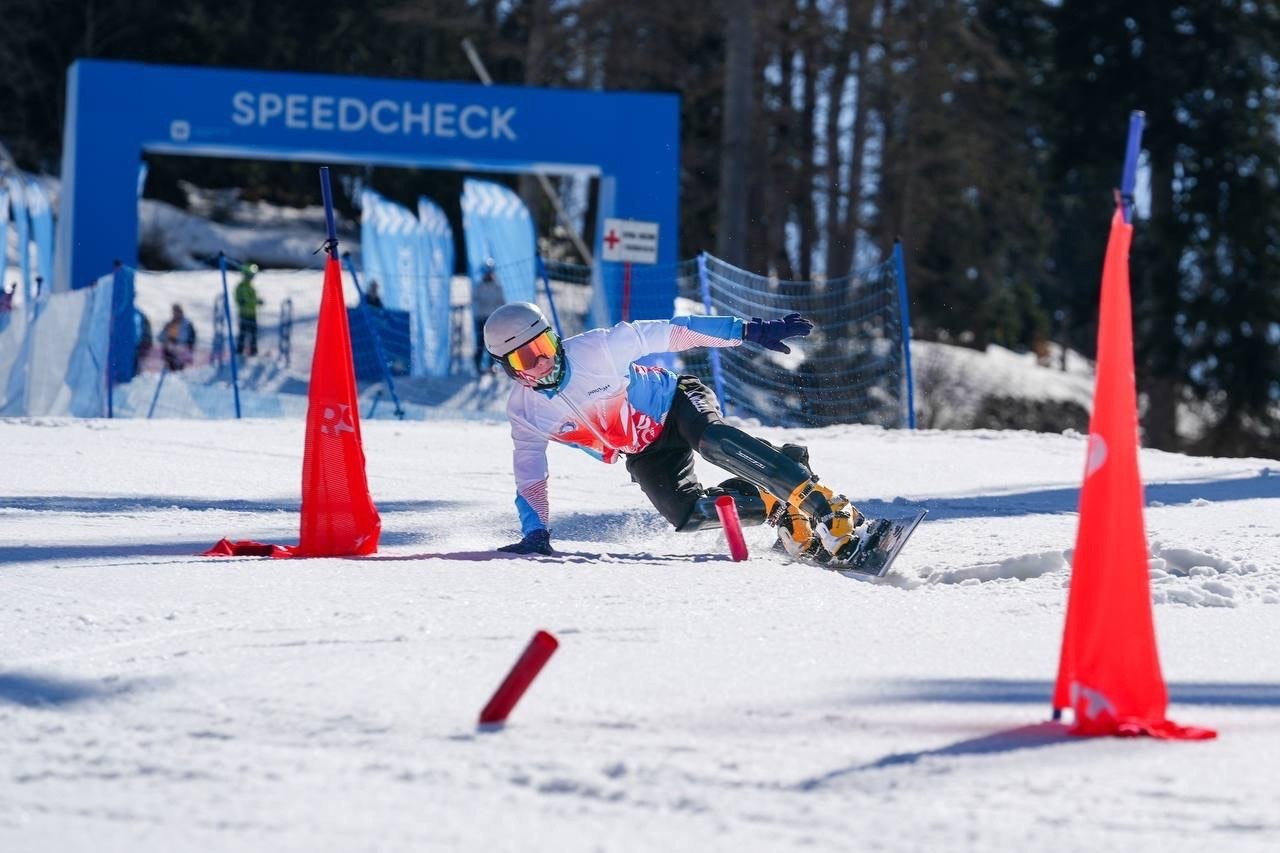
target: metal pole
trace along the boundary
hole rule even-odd
[[[566,230],[575,246],[588,266],[593,264],[592,253],[570,220],[549,180],[543,173],[533,172],[534,176],[551,204],[557,217]],[[486,86],[493,85],[492,79],[470,39],[463,39],[462,47],[481,82]]]
[[[560,324],[553,294],[549,280],[549,275],[544,262],[540,254],[535,256],[537,272],[537,274],[542,280],[544,285],[544,289],[552,315],[552,319],[555,330],[558,337],[563,338],[563,334]]]
[[[394,411],[397,418],[403,419],[405,414],[395,388],[394,384],[380,340],[380,335],[369,314],[370,310],[365,300],[364,292],[360,285],[358,276],[349,252],[343,254],[343,258],[346,262],[348,270],[353,279],[353,283],[360,297],[358,309],[373,342],[375,354],[389,392],[395,405]],[[368,417],[372,418],[372,407]]]
[[[910,320],[905,264],[900,239],[895,239],[893,258],[898,285],[901,317],[907,404],[907,428],[914,430],[916,426],[914,407],[914,394],[913,375],[910,346],[911,341]]]
[[[724,388],[720,349],[712,346],[709,350],[709,359],[711,367],[715,391],[723,412],[729,414]],[[700,252],[697,259],[698,278],[705,312],[710,316],[713,312],[708,275],[706,265],[707,253]]]
[[[336,260],[338,259],[335,215],[333,205],[330,180],[329,167],[323,166],[319,168],[323,202],[325,211],[327,234],[327,239],[325,247],[330,257]]]
[[[241,418],[241,406],[238,383],[237,356],[237,342],[230,312],[230,300],[228,291],[226,261],[225,252],[219,251],[219,264],[223,293],[223,306],[227,324],[227,339],[229,343],[229,362],[231,370],[235,413],[237,419]]]

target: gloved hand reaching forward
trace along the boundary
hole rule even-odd
[[[529,533],[519,542],[500,547],[496,550],[503,552],[518,554],[529,554],[554,555],[551,547],[549,530],[543,529],[536,529]]]
[[[782,342],[786,338],[808,336],[813,328],[813,323],[798,313],[791,313],[781,319],[765,321],[760,318],[753,318],[744,324],[743,340],[751,342],[777,352],[790,353],[790,348]]]

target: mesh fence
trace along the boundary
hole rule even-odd
[[[711,314],[772,318],[798,311],[816,324],[812,335],[795,343],[789,355],[748,346],[683,354],[686,370],[712,376],[726,413],[772,425],[819,426],[848,423],[867,423],[890,427],[911,426],[910,369],[899,266],[894,258],[847,276],[814,281],[786,281],[747,272],[705,255],[702,275],[693,280],[683,279],[680,294],[692,306],[703,306]]]
[[[772,425],[817,426],[841,423],[869,423],[892,427],[910,425],[910,380],[898,269],[893,259],[849,276],[819,281],[790,281],[749,273],[706,255],[670,265],[605,265],[604,271],[562,262],[537,260],[498,268],[503,277],[534,279],[536,299],[566,337],[629,315],[632,301],[655,289],[679,294],[670,314],[708,313],[770,318],[797,311],[816,322],[813,335],[796,343],[789,355],[751,347],[697,350],[654,358],[671,369],[698,374],[716,388],[727,414]],[[192,273],[136,273],[137,348],[124,356],[136,362],[133,378],[113,386],[109,408],[116,417],[232,418],[237,417],[304,417],[322,280],[320,270],[261,271],[254,281],[264,304],[258,309],[258,353],[231,355],[239,333],[235,309],[227,310],[219,270]],[[411,376],[412,330],[408,313],[365,304],[353,278],[344,271],[344,289],[363,418],[502,418],[509,381],[478,355],[470,279],[455,275],[449,289],[448,376]],[[181,304],[196,330],[196,341],[178,362],[165,358],[159,338],[173,304]],[[602,273],[622,287],[598,287]],[[232,289],[239,275],[228,273],[227,288]]]

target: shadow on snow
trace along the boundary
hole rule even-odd
[[[930,509],[930,521],[976,517],[1002,517],[1077,512],[1079,502],[1079,487],[1061,487],[995,495],[978,495],[954,498],[927,498],[911,501],[899,499],[890,502],[874,500],[854,501],[861,511],[875,517],[901,515],[903,506],[917,506]],[[1256,476],[1228,479],[1146,483],[1145,497],[1148,507],[1153,503],[1168,505],[1185,504],[1198,499],[1216,503],[1256,499],[1280,499],[1280,477],[1270,469],[1263,468]]]

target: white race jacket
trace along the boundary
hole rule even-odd
[[[596,329],[563,340],[565,375],[558,389],[537,390],[515,383],[506,408],[514,447],[513,463],[517,492],[516,503],[524,534],[549,525],[547,445],[550,440],[580,448],[605,462],[614,463],[620,455],[638,453],[659,437],[676,390],[677,376],[665,368],[640,366],[633,362],[650,353],[681,351],[701,346],[730,347],[742,344],[744,320],[726,316],[679,316],[668,321],[652,320],[619,323],[609,329]]]

